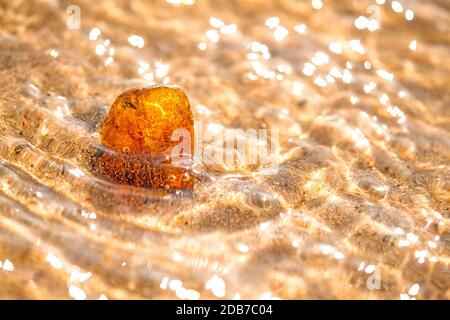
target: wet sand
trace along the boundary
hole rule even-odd
[[[215,298],[270,299],[450,299],[450,145],[449,44],[450,8],[447,1],[402,1],[401,9],[396,1],[326,1],[198,1],[179,5],[162,1],[0,1],[0,298],[113,299]],[[159,194],[153,190],[113,184],[93,174],[86,159],[99,147],[99,130],[115,97],[129,88],[171,83],[184,88],[189,98],[196,121],[201,121],[205,131],[220,132],[230,128],[280,130],[279,170],[274,174],[265,174],[264,167],[195,164],[195,186],[192,196]],[[80,29],[68,27],[66,8],[75,3],[80,9]],[[206,139],[202,147],[222,148]]]

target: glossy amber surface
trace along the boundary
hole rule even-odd
[[[172,135],[176,129],[184,129],[190,136],[186,150],[182,149],[182,153],[192,158],[194,142],[194,128],[192,112],[187,96],[181,88],[166,86],[157,86],[153,87],[126,90],[116,98],[101,129],[101,142],[107,149],[98,160],[97,171],[106,178],[116,183],[132,185],[140,187],[174,189],[189,189],[193,187],[193,182],[190,165],[175,163],[173,156],[174,147],[185,139],[185,136],[175,140]]]

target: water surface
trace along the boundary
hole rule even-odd
[[[449,3],[443,0],[379,1],[256,1],[192,1],[70,1],[7,0],[0,3],[0,298],[73,298],[77,299],[166,298],[399,299],[449,299],[450,224],[450,186]],[[202,121],[205,130],[220,131],[230,128],[270,128],[280,130],[279,172],[271,175],[263,174],[263,168],[196,164],[196,185],[192,197],[157,194],[151,190],[115,185],[93,175],[85,160],[99,144],[99,129],[115,97],[126,89],[157,84],[176,84],[188,93],[196,121]],[[74,4],[80,9],[80,29],[68,22],[67,7]],[[209,140],[203,145],[216,148]]]

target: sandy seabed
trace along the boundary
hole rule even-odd
[[[76,1],[0,0],[0,298],[55,299],[179,298],[386,299],[450,299],[450,62],[450,4],[445,0],[377,1],[236,1],[173,1]],[[280,133],[279,168],[276,174],[265,174],[264,167],[195,164],[195,186],[192,197],[155,194],[153,190],[116,185],[93,175],[85,159],[99,145],[99,130],[115,97],[126,89],[163,83],[180,85],[188,94],[196,121],[202,121],[204,129],[217,132],[232,128],[276,128]],[[207,140],[202,143],[209,148],[222,148]],[[79,8],[79,28],[73,14]]]

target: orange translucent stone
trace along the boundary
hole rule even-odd
[[[153,87],[127,90],[116,98],[101,129],[101,143],[107,148],[98,160],[95,170],[108,179],[117,183],[132,185],[140,187],[174,189],[189,189],[193,187],[193,179],[191,173],[191,165],[174,163],[172,155],[175,146],[185,139],[185,135],[178,139],[174,139],[173,132],[178,129],[183,129],[189,134],[188,147],[181,152],[191,160],[194,146],[194,128],[192,112],[187,96],[180,88],[168,86],[155,86]]]

